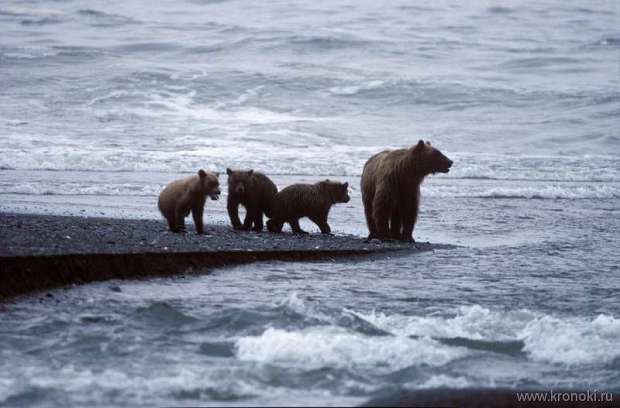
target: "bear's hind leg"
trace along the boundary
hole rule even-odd
[[[392,211],[390,221],[390,234],[391,238],[399,240],[402,236],[402,221],[400,212],[397,206]]]
[[[307,234],[309,233],[303,230],[302,230],[299,224],[299,219],[292,219],[288,221],[292,229],[293,233],[298,234]]]
[[[166,214],[165,217],[170,231],[173,232],[179,232],[175,218],[174,214]]]
[[[389,195],[385,192],[377,191],[373,203],[373,218],[376,229],[376,237],[380,239],[389,239],[389,221],[392,211],[392,204]]]
[[[366,221],[369,232],[368,239],[372,239],[377,237],[377,233],[374,222],[373,217],[373,211],[372,200],[368,199],[364,199],[363,202],[365,214]]]

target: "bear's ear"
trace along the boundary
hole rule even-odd
[[[253,169],[249,169],[251,170],[247,171],[248,176],[252,176],[254,171]]]
[[[233,172],[230,168],[227,168],[226,171],[227,175],[228,175],[230,176]]]
[[[198,172],[199,177],[202,178],[206,177],[206,172],[202,169],[201,168]]]
[[[215,172],[214,174],[216,178],[219,178],[220,173],[219,172]]]
[[[348,189],[349,184],[350,183],[346,182],[342,184],[344,185],[343,186],[345,190]]]
[[[415,146],[413,150],[414,152],[418,152],[423,150],[425,146],[425,144],[423,140],[419,140],[419,141],[416,146]]]
[[[426,145],[430,147],[431,146],[431,142],[430,141],[426,141]]]

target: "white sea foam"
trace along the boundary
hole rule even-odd
[[[367,91],[379,88],[384,85],[385,82],[381,80],[372,80],[367,82],[359,84],[353,85],[332,87],[329,90],[332,94],[339,95],[349,96],[357,94],[364,91]]]
[[[81,195],[106,196],[110,195],[139,196],[157,196],[164,186],[157,184],[119,183],[94,183],[86,181],[84,182],[67,182],[63,183],[49,182],[30,182],[8,183],[0,182],[0,194],[42,195]]]
[[[599,315],[593,319],[579,318],[559,318],[523,310],[508,312],[497,312],[475,305],[459,308],[454,316],[419,316],[387,315],[373,312],[368,314],[350,312],[381,329],[399,336],[430,336],[434,338],[463,338],[488,341],[523,341],[525,351],[531,360],[569,365],[594,364],[605,364],[620,357],[620,320],[608,315]]]
[[[272,395],[276,397],[284,397],[290,390],[280,387],[270,387],[246,377],[229,376],[230,371],[218,372],[218,368],[205,367],[185,362],[171,362],[166,369],[129,374],[126,367],[97,369],[92,370],[69,364],[57,369],[53,369],[38,365],[13,369],[13,378],[6,378],[0,375],[0,385],[6,385],[6,390],[0,389],[0,403],[7,398],[25,391],[30,387],[61,390],[79,395],[84,401],[101,401],[105,399],[106,394],[122,392],[130,387],[131,393],[124,396],[125,402],[132,401],[138,405],[146,400],[153,401],[170,401],[174,394],[184,393],[195,394],[194,399],[207,398],[207,394],[201,394],[202,390],[214,390],[223,394],[240,395]]]
[[[545,316],[532,320],[520,331],[519,336],[525,343],[524,349],[533,360],[569,365],[595,364],[608,363],[620,356],[620,320],[607,315],[600,315],[592,320],[588,320],[575,318],[571,319],[560,319],[549,316]]]
[[[455,182],[449,185],[431,185],[427,184],[423,189],[423,195],[427,197],[473,197],[478,198],[501,199],[519,198],[524,199],[603,199],[616,198],[620,197],[620,184],[615,184],[569,183],[533,183],[528,185],[514,186],[518,183],[511,183],[511,186],[491,187],[484,183],[476,184],[469,184],[466,186]]]
[[[271,174],[288,175],[315,175],[360,176],[365,162],[376,152],[384,150],[385,146],[354,146],[331,143],[328,138],[297,128],[292,129],[287,126],[258,134],[251,130],[251,123],[281,123],[306,120],[290,113],[266,112],[249,107],[238,110],[220,111],[210,108],[192,114],[206,114],[204,123],[220,128],[227,135],[216,139],[192,134],[163,135],[155,140],[148,140],[131,148],[122,147],[127,141],[107,137],[79,145],[70,137],[55,137],[55,144],[49,144],[48,138],[22,131],[21,127],[10,126],[13,133],[0,148],[0,168],[32,170],[40,169],[102,171],[167,171],[171,172],[194,171],[198,166],[221,171],[227,167],[255,168]],[[513,184],[496,188],[478,182],[473,190],[464,187],[462,182],[454,181],[451,186],[437,187],[427,181],[423,188],[423,195],[501,198],[613,198],[619,196],[620,169],[617,158],[610,156],[562,158],[534,157],[509,157],[505,155],[483,155],[447,152],[455,163],[449,174],[432,177],[428,179],[459,179],[525,181],[536,181],[541,183],[529,185]],[[105,98],[123,98],[123,91],[119,91]],[[578,186],[562,184],[569,181],[582,184]],[[98,104],[96,99],[90,103]]]
[[[300,116],[290,112],[282,112],[251,106],[244,106],[243,103],[248,96],[252,94],[252,89],[229,103],[218,102],[210,104],[196,102],[197,91],[193,90],[185,93],[161,91],[156,92],[140,91],[114,90],[108,94],[94,99],[88,104],[91,105],[115,99],[122,98],[132,102],[127,106],[120,108],[114,105],[107,108],[97,109],[96,116],[102,118],[112,115],[133,115],[156,118],[162,116],[170,116],[179,121],[185,121],[189,119],[207,121],[211,127],[243,126],[249,124],[277,124],[307,121],[320,121],[330,118],[325,118],[305,116]]]
[[[464,377],[454,377],[442,374],[434,375],[422,383],[408,383],[403,386],[406,388],[417,389],[440,388],[450,388],[454,389],[459,388],[466,388],[472,386],[472,382]]]
[[[380,329],[399,336],[429,336],[439,338],[451,338],[460,337],[479,340],[507,340],[514,339],[516,331],[532,319],[534,315],[526,311],[522,311],[505,314],[476,305],[459,308],[454,316],[448,317],[444,315],[417,316],[391,315],[373,312],[366,314],[349,311],[351,313],[367,321]]]
[[[236,343],[236,355],[241,360],[275,364],[291,364],[310,368],[331,367],[354,367],[359,366],[384,367],[391,371],[411,366],[424,364],[438,366],[468,354],[464,348],[448,347],[429,338],[413,339],[402,336],[368,336],[350,332],[334,326],[324,326],[314,327],[299,331],[292,331],[270,328],[258,336],[241,337]]]

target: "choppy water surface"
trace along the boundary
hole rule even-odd
[[[620,392],[620,322],[619,289],[620,171],[619,8],[614,1],[594,1],[579,5],[548,0],[494,4],[486,2],[305,2],[181,1],[177,2],[3,1],[0,9],[0,203],[0,210],[156,218],[155,197],[167,180],[198,168],[255,167],[273,176],[278,185],[327,177],[351,181],[352,201],[333,210],[331,224],[337,233],[365,234],[358,182],[364,161],[375,151],[428,139],[456,162],[450,174],[431,177],[424,185],[421,216],[415,238],[448,245],[432,252],[390,258],[301,264],[269,263],[222,269],[206,276],[93,284],[21,299],[0,308],[0,404],[51,405],[355,404],[394,390],[444,387],[587,388]],[[227,222],[222,201],[207,204],[208,222]]]

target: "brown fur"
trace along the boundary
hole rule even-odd
[[[281,232],[284,223],[288,221],[294,233],[303,234],[307,233],[300,228],[299,223],[300,218],[307,217],[319,227],[322,233],[327,234],[331,232],[331,228],[327,222],[329,212],[333,204],[340,203],[347,203],[350,199],[348,192],[348,183],[342,183],[326,180],[313,184],[296,184],[286,187],[276,195],[273,207],[271,219],[267,223],[268,230],[272,232]]]
[[[235,229],[239,229],[248,230],[252,228],[256,231],[262,231],[263,227],[263,214],[270,216],[272,204],[278,190],[274,183],[268,177],[261,173],[252,170],[246,171],[234,171],[227,168],[228,180],[228,194],[227,207],[229,216],[232,224]],[[246,214],[243,224],[241,224],[238,213],[238,209],[239,205],[243,205],[246,210]]]
[[[409,148],[381,152],[371,157],[365,164],[361,181],[362,196],[369,233],[369,238],[389,239],[390,238],[405,241],[413,241],[413,231],[418,215],[420,192],[420,185],[427,175],[438,172],[448,172],[453,162],[428,143],[421,140],[416,145]]]
[[[212,173],[199,170],[197,174],[186,178],[174,181],[166,186],[160,194],[158,202],[159,210],[166,219],[170,230],[174,232],[180,232],[185,230],[185,219],[191,211],[194,220],[196,231],[199,235],[204,232],[203,219],[203,213],[207,195],[214,200],[218,200],[220,192],[218,177],[218,173]]]

